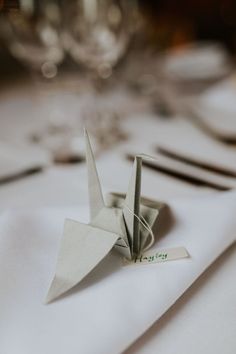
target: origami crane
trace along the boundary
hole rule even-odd
[[[86,150],[86,158],[88,174],[88,185],[91,220],[89,224],[84,224],[73,220],[65,219],[64,232],[58,257],[55,275],[52,282],[47,295],[46,302],[50,302],[64,293],[76,285],[95,268],[102,259],[114,248],[126,259],[131,260],[138,256],[142,252],[150,248],[153,242],[153,231],[155,227],[158,216],[164,204],[144,198],[140,198],[141,182],[141,172],[143,156],[137,155],[134,160],[133,169],[126,196],[121,194],[113,193],[109,194],[107,204],[104,201],[97,171],[94,157],[87,132],[85,130]]]

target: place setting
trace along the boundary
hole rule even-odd
[[[235,305],[236,287],[233,281],[236,262],[236,165],[235,49],[236,28],[233,24],[234,5],[217,2],[221,15],[206,4],[181,1],[176,8],[175,1],[161,2],[100,0],[56,1],[19,0],[0,2],[0,105],[0,352],[4,354],[35,353],[128,354],[215,353],[234,353],[236,347],[235,334]]]

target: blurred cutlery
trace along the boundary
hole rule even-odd
[[[43,150],[31,145],[18,145],[11,143],[7,143],[0,140],[0,183],[4,183],[9,182],[14,180],[42,170],[49,164],[49,158],[47,154]]]
[[[166,155],[162,155],[160,152],[155,155],[153,160],[143,160],[143,165],[153,169],[167,174],[173,177],[195,185],[205,185],[212,188],[219,190],[226,190],[236,188],[236,178],[222,176],[212,172],[196,166],[190,165],[185,162],[180,161]],[[126,154],[128,159],[133,160],[135,154],[130,153]]]

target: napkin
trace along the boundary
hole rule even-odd
[[[199,197],[169,200],[170,214],[165,215],[159,230],[159,238],[155,248],[160,249],[182,245],[188,249],[191,258],[170,262],[145,265],[122,266],[118,254],[112,253],[79,285],[66,296],[47,306],[42,303],[53,275],[65,217],[88,221],[87,208],[41,209],[5,212],[0,219],[0,280],[1,284],[0,301],[0,352],[6,354],[47,354],[56,353],[109,354],[122,352],[164,314],[218,256],[235,241],[236,213],[236,191],[224,192]]]

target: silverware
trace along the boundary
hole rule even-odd
[[[193,164],[189,164],[184,161],[177,159],[173,156],[169,156],[166,154],[164,154],[159,151],[152,160],[143,160],[143,165],[154,170],[167,174],[174,178],[180,179],[185,182],[198,186],[204,185],[212,188],[218,190],[227,190],[231,189],[236,188],[236,178],[231,177],[220,174],[211,170],[206,169]],[[133,160],[134,154],[129,153],[126,155],[129,160]]]

